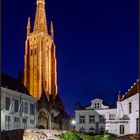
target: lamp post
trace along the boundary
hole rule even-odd
[[[75,119],[72,119],[71,122],[72,127],[73,125],[73,129],[75,129],[76,122]]]

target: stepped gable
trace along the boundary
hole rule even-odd
[[[134,84],[134,85],[127,93],[123,98],[122,100],[124,100],[138,93],[139,91],[140,93],[140,80],[137,80],[136,84]]]

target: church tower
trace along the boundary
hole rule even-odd
[[[54,41],[54,35],[53,24],[51,21],[50,33],[48,33],[47,23],[45,11],[45,0],[36,0],[36,13],[35,18],[33,31],[31,33],[31,29],[30,18],[28,18],[27,29],[27,35],[25,45],[24,65],[24,84],[28,90],[30,94],[38,100],[41,98],[43,92],[45,92],[47,98],[49,101],[50,94],[53,98],[54,97],[58,94],[57,87],[57,72],[56,57],[56,53]]]

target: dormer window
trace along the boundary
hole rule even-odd
[[[95,103],[94,105],[95,109],[101,108],[100,107],[100,103]]]
[[[97,108],[100,108],[100,104],[98,102],[97,104]]]

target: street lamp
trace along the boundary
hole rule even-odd
[[[73,119],[71,121],[72,129],[75,130],[76,121]]]
[[[72,120],[71,123],[74,127],[76,123],[76,122],[73,118]]]

